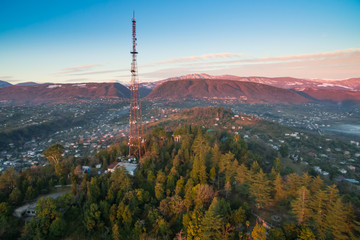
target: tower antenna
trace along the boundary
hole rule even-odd
[[[142,126],[141,101],[140,103],[139,86],[137,66],[137,60],[136,58],[138,53],[136,50],[137,41],[136,34],[136,25],[135,12],[134,10],[132,21],[132,51],[130,52],[132,56],[131,71],[131,81],[130,88],[131,94],[130,105],[129,138],[129,156],[135,156],[139,158],[141,157],[141,145],[143,141],[142,138],[143,131]]]

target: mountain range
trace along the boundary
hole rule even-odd
[[[356,78],[332,81],[328,80],[314,80],[285,77],[272,78],[266,77],[241,77],[230,75],[213,76],[206,74],[191,74],[183,76],[170,78],[158,81],[141,83],[139,90],[141,96],[148,100],[163,100],[180,101],[184,99],[221,100],[235,100],[239,102],[250,103],[273,103],[298,104],[315,101],[328,101],[339,102],[351,100],[354,101],[360,101],[360,78]],[[110,99],[126,99],[130,97],[130,92],[127,86],[117,83],[92,83],[70,84],[38,84],[33,82],[29,82],[13,85],[4,81],[0,81],[0,101],[9,103],[22,104],[59,103],[103,98]]]
[[[12,86],[13,85],[5,81],[0,80],[0,87]]]
[[[19,86],[9,86],[0,88],[0,102],[19,104],[32,104],[55,103],[70,103],[75,101],[79,101],[93,99],[99,99],[103,98],[110,99],[125,99],[130,98],[130,90],[124,86],[118,83],[88,83],[84,84],[43,84]]]
[[[237,99],[240,101],[250,103],[283,103],[287,104],[308,102],[313,101],[330,101],[334,102],[353,101],[360,101],[360,78],[354,78],[334,81],[328,80],[314,80],[285,77],[270,78],[268,77],[241,77],[230,75],[213,76],[201,73],[203,74],[191,74],[183,76],[170,78],[150,83],[143,83],[143,85],[154,89],[147,98],[150,99],[164,99],[175,100],[195,98],[196,99]]]
[[[203,79],[195,79],[193,80],[178,80],[168,81],[156,87],[146,98],[154,100],[161,99],[174,100],[191,99],[214,100],[236,100],[241,102],[254,104],[259,103],[275,103],[298,104],[309,102],[312,100],[303,96],[292,90],[279,88],[263,84],[250,82],[243,82],[231,80]]]
[[[273,78],[252,76],[253,77],[240,77],[232,75],[224,75],[214,76],[202,73],[200,74],[191,74],[183,76],[170,78],[156,82],[154,83],[162,83],[168,81],[180,80],[203,79],[229,80],[258,83],[264,84],[280,88],[300,90],[303,90],[307,88],[328,89],[348,90],[353,91],[360,91],[360,78],[354,78],[342,80],[335,80],[308,79],[304,79],[288,77],[277,77]]]

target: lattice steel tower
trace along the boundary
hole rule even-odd
[[[136,57],[138,53],[136,50],[136,25],[135,12],[132,19],[132,42],[133,42],[131,54],[132,55],[131,72],[131,80],[130,89],[131,93],[130,108],[130,119],[129,126],[130,124],[129,141],[129,156],[137,156],[139,159],[141,156],[141,145],[143,141],[141,137],[143,132],[142,129],[142,124],[141,105],[139,91],[139,85],[137,67],[137,62]]]

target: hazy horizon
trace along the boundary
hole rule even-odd
[[[298,78],[290,76],[277,76],[273,77],[265,76],[239,76],[230,74],[212,75],[205,73],[199,73],[193,72],[195,73],[190,73],[185,75],[173,76],[166,78],[142,81],[139,82],[142,83],[152,83],[168,79],[180,77],[185,77],[189,75],[201,74],[205,74],[209,75],[213,77],[227,76],[231,76],[243,78],[287,78],[302,79],[317,82],[321,82],[325,81],[328,82],[346,80],[354,78],[360,78],[360,77],[356,77],[341,79],[329,79],[307,78]],[[90,81],[68,82],[64,81],[63,83],[60,79],[60,81],[54,82],[37,82],[33,81],[21,82],[11,83],[11,81],[5,81],[10,83],[13,85],[28,83],[45,84],[71,84],[84,83],[82,84],[91,83],[119,83],[125,85],[129,85],[130,81],[111,80],[107,81]],[[4,80],[0,79],[0,81],[4,81]]]

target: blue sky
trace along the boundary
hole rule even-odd
[[[57,0],[0,0],[0,79],[13,83],[29,81],[42,82],[102,82],[117,81],[126,82],[130,81],[131,20],[133,9],[136,13],[138,38],[138,58],[140,81],[150,81],[197,72],[203,72],[215,75],[231,74],[241,76],[287,76],[309,78],[340,79],[360,76],[360,1],[281,0],[224,0],[220,1],[184,0],[151,1]]]

